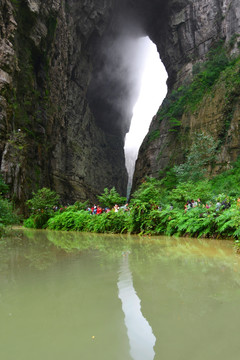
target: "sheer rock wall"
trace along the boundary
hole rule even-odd
[[[169,88],[169,94],[180,86],[191,81],[193,65],[200,61],[204,61],[206,55],[212,47],[221,39],[226,45],[231,43],[230,55],[234,56],[239,55],[240,13],[240,3],[236,0],[183,0],[181,1],[168,1],[165,10],[165,14],[163,18],[149,27],[148,33],[157,46],[163,62],[169,74],[168,84]],[[168,119],[164,119],[159,123],[157,114],[153,119],[149,131],[140,149],[133,181],[133,192],[146,176],[158,177],[159,173],[174,165],[184,161],[184,155],[189,147],[195,132],[206,132],[212,135],[217,141],[221,139],[221,147],[218,161],[217,172],[227,168],[231,161],[235,161],[240,154],[239,112],[240,102],[240,90],[238,84],[230,85],[231,91],[226,79],[218,82],[211,93],[204,97],[198,110],[194,112],[185,112],[180,120],[182,125],[173,133]],[[156,132],[160,135],[152,140],[150,134]],[[239,66],[236,66],[236,78],[239,77]]]
[[[22,204],[33,190],[47,185],[58,192],[65,203],[88,199],[93,201],[96,195],[106,187],[116,186],[119,192],[124,194],[127,182],[123,148],[124,140],[123,134],[107,134],[98,126],[90,109],[86,96],[91,77],[92,67],[90,52],[90,43],[94,37],[100,37],[111,19],[113,1],[62,1],[58,0],[50,1],[33,0],[23,1],[13,1],[3,0],[0,5],[1,52],[0,57],[0,85],[1,89],[0,128],[1,145],[0,150],[1,170],[5,180],[10,186],[17,203]]]

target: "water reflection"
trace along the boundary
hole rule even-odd
[[[0,359],[9,360],[75,359],[122,360],[173,360],[213,360],[238,359],[240,347],[239,343],[240,305],[240,270],[239,257],[235,253],[231,242],[191,239],[178,239],[163,237],[150,237],[107,235],[26,230],[23,234],[0,241]]]
[[[123,254],[123,259],[120,268],[119,276],[118,281],[119,297],[122,303],[122,308],[125,315],[125,323],[127,330],[130,346],[130,354],[134,360],[150,360],[154,359],[155,354],[154,347],[156,340],[151,327],[148,322],[144,317],[141,311],[141,302],[134,289],[133,284],[132,275],[129,267],[129,263],[128,252]]]

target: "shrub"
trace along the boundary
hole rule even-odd
[[[222,211],[216,220],[218,233],[225,237],[235,237],[233,236],[239,237],[240,221],[240,214],[239,209],[237,209],[234,205],[227,209],[223,211]]]
[[[158,179],[154,178],[147,177],[146,179],[133,194],[131,204],[142,205],[140,204],[147,203],[153,205],[157,205],[162,202],[163,198],[165,198],[166,194],[163,184],[163,181]]]
[[[121,197],[114,187],[111,189],[105,188],[103,194],[98,196],[97,197],[99,201],[101,206],[105,208],[106,207],[111,208],[116,204],[125,204],[127,200],[126,201],[126,197]]]
[[[217,155],[217,148],[219,144],[219,141],[215,141],[210,134],[202,133],[196,133],[193,140],[189,153],[187,156],[186,162],[177,166],[174,166],[174,170],[177,178],[179,182],[189,181],[191,180],[195,182],[200,180],[207,175],[207,168],[213,168]]]
[[[19,222],[19,218],[15,212],[14,213],[13,205],[10,201],[2,197],[2,193],[3,194],[7,193],[8,189],[8,187],[4,182],[2,177],[0,173],[0,237],[2,236],[5,231],[6,226],[14,224]]]
[[[151,223],[150,214],[151,210],[151,206],[149,202],[145,202],[139,201],[139,199],[138,199],[136,200],[135,200],[131,208],[128,225],[129,231],[132,233],[143,233],[153,227],[149,224],[149,220]]]
[[[3,194],[7,193],[8,189],[8,187],[3,180],[1,173],[0,175],[0,195]]]
[[[37,193],[33,192],[33,198],[28,200],[26,203],[30,209],[31,214],[31,218],[32,219],[27,222],[25,220],[24,225],[25,223],[27,227],[31,227],[32,224],[34,229],[35,228],[39,229],[41,228],[45,228],[47,224],[47,222],[54,214],[53,207],[59,204],[59,195],[47,188],[43,188],[39,190],[38,189]]]
[[[23,225],[27,228],[37,228],[35,224],[35,216],[33,215],[31,216],[27,219],[24,220]]]
[[[50,229],[57,230],[65,230],[69,231],[70,230],[74,230],[75,223],[75,219],[77,219],[78,215],[82,213],[82,211],[67,211],[65,212],[56,214],[55,216],[49,219],[47,223],[47,227]]]
[[[68,206],[67,211],[75,211],[86,210],[89,205],[89,201],[87,200],[84,202],[77,201],[73,204],[75,205]]]
[[[59,204],[59,195],[55,194],[57,193],[49,189],[45,187],[41,189],[36,192],[38,193],[32,192],[33,198],[27,201],[26,203],[30,209],[30,210],[33,214],[36,210],[47,209],[52,209],[53,207],[54,206]]]
[[[224,193],[230,195],[228,196],[238,197],[239,195],[239,189],[240,167],[240,159],[234,163],[231,169],[228,170],[216,176],[210,180],[210,184],[212,189],[212,191],[216,196],[220,193]]]
[[[18,222],[19,221],[18,217],[14,212],[12,203],[6,199],[3,199],[1,196],[0,198],[0,223],[4,226],[10,225]]]
[[[59,214],[48,220],[47,225],[49,229],[56,230],[64,230],[68,231],[72,230],[79,231],[83,231],[101,233],[121,233],[127,230],[127,221],[128,215],[125,211],[120,211],[116,213],[113,211],[97,215],[92,215],[85,211],[80,211],[76,212],[70,211]]]
[[[184,183],[183,182],[177,185],[176,189],[172,189],[172,190],[169,194],[169,202],[174,203],[179,206],[179,205],[183,208],[184,204],[186,204],[187,200],[196,199],[200,198],[203,203],[204,201],[204,203],[212,198],[211,191],[211,185],[207,180],[195,183],[191,181]]]

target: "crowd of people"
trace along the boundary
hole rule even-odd
[[[197,201],[196,201],[192,199],[187,201],[184,207],[185,212],[191,209],[199,206],[204,207],[208,209],[215,205],[211,202],[209,202],[205,204],[202,203],[200,198],[198,198]],[[215,207],[216,211],[224,210],[230,208],[231,206],[231,205],[230,201],[224,200],[221,203],[220,200],[217,200]]]
[[[226,199],[222,201],[218,200],[217,201],[215,205],[210,201],[205,204],[201,202],[203,201],[199,198],[196,200],[190,199],[185,203],[184,208],[185,213],[193,208],[200,207],[208,209],[213,207],[214,206],[215,206],[215,210],[218,211],[227,209],[231,207],[231,205],[230,201],[226,200]],[[112,208],[108,207],[102,207],[99,205],[94,204],[92,207],[89,207],[85,210],[87,211],[92,215],[98,215],[103,213],[107,213],[111,211],[115,212],[116,213],[120,210],[126,211],[130,211],[129,203],[125,203],[127,204],[121,206],[117,204],[115,204]],[[53,209],[55,211],[60,210],[60,213],[61,212],[67,209],[69,207],[66,206],[59,209],[58,206],[54,206]],[[163,211],[163,207],[160,203],[159,207],[154,205],[154,208],[158,209],[159,211]],[[174,208],[173,204],[171,202],[169,205],[169,210],[173,210]],[[240,209],[240,197],[237,201],[238,208]]]
[[[88,207],[87,210],[90,214],[95,215],[101,214],[103,213],[107,213],[111,211],[118,212],[121,208],[125,211],[129,211],[130,210],[129,205],[128,203],[124,204],[126,205],[120,206],[116,204],[111,208],[107,207],[103,208],[99,205],[95,205],[95,203],[92,207]],[[204,205],[199,197],[197,200],[189,199],[184,206],[184,211],[186,212],[193,208],[200,207],[206,208],[208,209],[215,205],[210,201]],[[221,202],[218,199],[215,206],[216,211],[223,210],[227,209],[231,207],[231,205],[230,201],[225,200]],[[174,207],[172,203],[170,203],[169,208],[169,210],[173,210]],[[156,208],[160,211],[164,208],[160,205]],[[239,206],[240,208],[240,197],[238,200]]]
[[[101,214],[103,213],[107,213],[111,211],[117,212],[121,209],[123,209],[125,211],[129,211],[128,203],[124,204],[126,205],[120,206],[117,204],[116,203],[112,209],[108,207],[103,208],[99,205],[94,204],[92,207],[88,207],[87,210],[90,214],[95,215]]]

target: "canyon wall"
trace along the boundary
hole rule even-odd
[[[184,162],[188,150],[194,140],[194,134],[203,132],[212,135],[218,144],[219,153],[214,172],[219,172],[229,168],[231,162],[236,160],[240,153],[239,121],[240,95],[240,66],[238,61],[233,65],[226,68],[215,82],[211,88],[204,90],[204,94],[194,108],[185,95],[185,101],[190,103],[182,110],[176,108],[186,93],[192,96],[193,104],[195,101],[194,96],[198,97],[198,90],[202,84],[195,82],[197,87],[193,92],[189,91],[193,77],[194,70],[214,55],[214,50],[221,63],[223,56],[233,59],[238,59],[240,52],[240,3],[236,0],[203,0],[183,1],[169,1],[165,7],[163,16],[158,18],[152,25],[148,23],[147,32],[156,45],[169,75],[168,83],[169,89],[167,97],[152,121],[149,131],[140,148],[133,181],[133,192],[146,176],[160,177],[174,165]],[[155,15],[157,6],[160,2],[156,2]],[[222,64],[218,64],[216,59],[216,67]]]
[[[120,2],[113,0],[47,0],[0,0],[0,152],[1,172],[17,205],[22,205],[32,192],[46,185],[59,193],[64,203],[96,199],[96,195],[102,192],[105,187],[116,187],[121,194],[126,194],[127,178],[123,148],[125,135],[129,128],[133,106],[138,94],[140,74],[142,63],[137,38],[148,35],[156,45],[168,73],[169,94],[180,86],[191,81],[193,65],[204,60],[209,50],[220,40],[233,45],[229,51],[237,56],[239,52],[237,35],[240,31],[240,6],[237,0],[151,0],[125,0]],[[238,90],[236,86],[227,109],[224,104],[225,90],[215,89],[214,102],[205,98],[200,111],[182,113],[181,124],[176,131],[170,131],[172,126],[167,118],[160,121],[158,115],[153,119],[149,133],[140,150],[134,180],[135,189],[146,175],[156,176],[167,167],[183,161],[186,148],[185,140],[198,129],[208,129],[217,139],[225,131],[219,163],[227,163],[237,157],[239,145],[238,126],[239,113]],[[226,127],[224,117],[234,103],[230,125]]]
[[[119,192],[124,193],[127,182],[123,148],[124,140],[124,133],[106,132],[99,127],[88,104],[87,93],[92,73],[91,43],[97,38],[101,38],[106,27],[111,23],[113,1],[39,1],[11,1],[3,0],[0,5],[1,51],[0,59],[1,113],[0,117],[1,129],[1,170],[5,180],[10,187],[11,193],[19,204],[23,203],[33,190],[46,186],[56,190],[64,203],[88,199],[92,200],[106,187],[116,186]]]

